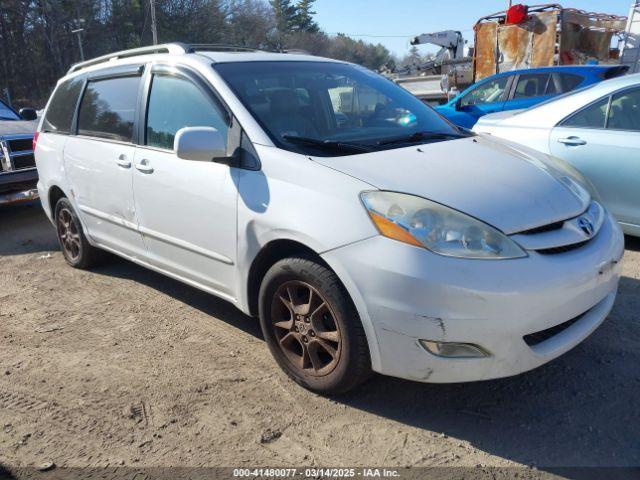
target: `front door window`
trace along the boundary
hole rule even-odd
[[[505,76],[502,76],[479,86],[475,89],[465,95],[461,100],[460,104],[462,107],[469,106],[473,106],[497,102],[503,100],[504,94],[508,81],[509,77]]]
[[[212,127],[218,130],[226,140],[228,131],[228,124],[226,116],[202,90],[190,81],[182,78],[166,75],[155,75],[152,82],[147,115],[146,134],[145,144],[149,146],[173,151],[174,139],[177,131],[185,127]]]

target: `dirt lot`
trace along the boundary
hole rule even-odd
[[[613,312],[601,328],[579,347],[549,365],[515,378],[470,384],[427,385],[376,376],[356,392],[338,399],[321,398],[300,388],[287,379],[274,364],[261,337],[258,324],[226,302],[117,258],[92,272],[78,271],[66,266],[56,244],[54,232],[38,205],[0,209],[0,463],[13,467],[55,462],[56,466],[372,466],[489,466],[536,465],[542,468],[557,466],[640,466],[640,348],[640,242],[629,238],[619,296]]]

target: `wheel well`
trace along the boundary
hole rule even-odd
[[[60,188],[56,186],[52,186],[49,191],[49,204],[52,216],[56,215],[55,214],[55,207],[57,203],[60,198],[66,197],[65,193]]]
[[[303,244],[292,240],[275,240],[265,245],[255,258],[249,270],[248,283],[248,302],[250,313],[255,316],[258,314],[258,299],[261,282],[268,270],[277,262],[288,257],[303,255],[312,258],[325,267],[329,268],[320,255],[310,248]]]

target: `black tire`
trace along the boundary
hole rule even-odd
[[[90,245],[82,229],[82,226],[70,202],[66,197],[61,197],[55,205],[54,218],[58,240],[61,250],[66,261],[71,267],[82,269],[88,269],[98,264],[104,258],[104,252],[94,246]]]
[[[370,355],[365,333],[356,309],[346,290],[334,272],[310,257],[301,256],[283,259],[274,264],[267,272],[261,284],[259,295],[259,314],[262,331],[267,344],[277,363],[295,382],[310,390],[326,395],[343,393],[359,385],[371,375]]]

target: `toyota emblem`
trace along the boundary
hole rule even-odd
[[[583,232],[589,237],[593,236],[594,231],[594,227],[593,223],[589,218],[585,217],[581,217],[578,221],[578,225]]]

